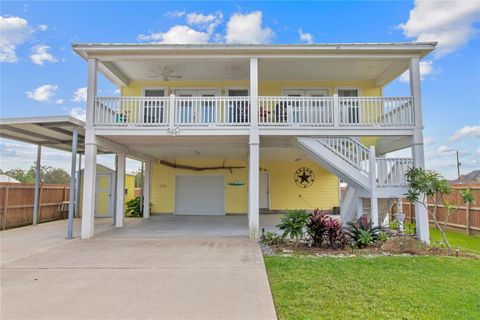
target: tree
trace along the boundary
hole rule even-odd
[[[470,187],[467,189],[461,190],[460,194],[463,202],[464,203],[466,204],[466,229],[467,235],[470,235],[470,210],[471,204],[475,201],[475,197]]]
[[[48,166],[41,166],[40,171],[40,182],[47,184],[68,184],[70,179],[70,175],[64,170],[60,168],[55,168]],[[2,173],[23,183],[34,183],[36,174],[36,166],[34,163],[28,170],[24,170],[19,168],[12,169],[4,172],[0,171]]]
[[[445,203],[443,200],[444,195],[450,194],[452,192],[452,188],[448,184],[447,180],[434,171],[427,170],[420,168],[411,168],[406,174],[407,181],[409,185],[409,189],[406,196],[409,201],[418,203],[422,205],[426,208],[427,212],[431,214],[435,226],[440,232],[449,252],[451,252],[451,247],[446,236],[445,231],[440,225],[437,218],[438,206],[441,203]],[[433,209],[430,212],[426,199],[431,198],[433,202]]]

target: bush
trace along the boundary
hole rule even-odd
[[[262,234],[261,238],[261,242],[267,245],[275,245],[282,244],[283,242],[283,238],[279,235],[277,233],[271,232],[267,232],[264,234]]]
[[[366,217],[360,217],[357,222],[347,222],[347,232],[348,236],[352,239],[353,243],[356,247],[361,248],[365,247],[378,241],[382,238],[387,237],[382,235],[383,229],[380,227],[373,227],[371,220],[370,223]]]
[[[304,233],[304,229],[306,225],[308,219],[310,215],[306,211],[305,209],[297,210],[289,210],[281,219],[281,223],[276,226],[283,231],[282,238],[286,238],[288,235],[292,239],[299,239],[303,237]]]
[[[143,217],[143,207],[141,206],[142,200],[141,202],[141,197],[136,197],[136,198],[129,200],[126,204],[126,214],[131,216],[138,217]]]
[[[328,227],[327,226],[327,222],[329,218],[324,212],[317,209],[315,209],[308,221],[306,225],[308,235],[311,239],[314,246],[322,246],[325,240],[325,235],[327,232]]]
[[[347,238],[344,232],[343,232],[341,223],[337,220],[331,218],[325,214],[325,212],[315,209],[308,221],[306,226],[308,234],[310,237],[314,246],[320,246],[327,245],[333,249],[344,248],[347,242]]]

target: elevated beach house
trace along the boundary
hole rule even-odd
[[[401,197],[406,191],[405,171],[411,166],[424,167],[423,129],[419,61],[435,48],[435,43],[353,43],[294,45],[245,45],[211,44],[192,45],[87,43],[73,45],[73,49],[88,63],[88,91],[85,133],[85,161],[83,191],[82,238],[93,238],[96,188],[96,149],[108,150],[117,155],[115,224],[122,228],[124,221],[125,158],[131,156],[144,161],[144,219],[153,214],[198,215],[224,215],[247,214],[250,237],[257,238],[259,234],[259,213],[301,208],[330,210],[340,206],[341,221],[347,221],[366,213],[376,225],[383,223],[391,199]],[[383,87],[405,72],[409,72],[410,92],[409,96],[383,97]],[[101,96],[97,90],[98,73],[102,74],[120,88],[120,96],[112,97]],[[424,240],[428,239],[428,216],[423,206],[415,206],[418,236]],[[411,158],[391,158],[388,153],[411,147]],[[339,188],[340,180],[348,185],[341,202]]]

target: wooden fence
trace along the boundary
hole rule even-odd
[[[33,224],[34,193],[34,185],[23,183],[0,183],[0,230]],[[38,223],[56,220],[66,219],[68,215],[69,185],[64,185],[40,184],[39,195]]]
[[[476,185],[451,185],[454,190],[451,194],[444,197],[444,201],[448,202],[456,207],[453,214],[448,217],[447,226],[456,229],[461,229],[468,233],[473,231],[476,233],[480,232],[480,184]],[[461,198],[460,191],[469,187],[470,187],[475,197],[474,202],[470,205],[469,216],[469,226],[467,226],[466,204],[463,203]],[[404,200],[403,205],[403,211],[407,220],[414,221],[415,219],[415,208],[409,204],[407,200]],[[443,226],[446,216],[446,211],[443,204],[438,205],[437,219]],[[432,199],[428,199],[429,212],[432,212],[433,206]],[[430,222],[433,223],[433,219],[429,213]]]

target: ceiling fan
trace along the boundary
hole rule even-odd
[[[153,74],[148,76],[150,77],[148,78],[163,78],[164,81],[169,81],[172,79],[180,79],[183,77],[180,75],[176,75],[172,74],[173,72],[173,70],[167,67],[163,67],[162,71],[160,72],[157,71],[153,69],[148,70]]]

